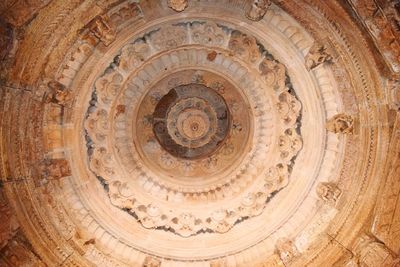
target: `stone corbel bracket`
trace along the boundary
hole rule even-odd
[[[44,99],[46,103],[52,103],[57,104],[62,106],[66,106],[72,99],[72,94],[70,90],[65,87],[66,86],[57,81],[53,80],[52,80],[47,83],[48,90],[45,94],[45,99]]]
[[[317,185],[316,192],[319,198],[325,202],[327,204],[332,206],[336,206],[337,203],[342,192],[341,191],[336,184],[328,182],[322,182]]]
[[[315,68],[324,63],[328,63],[332,62],[333,58],[333,57],[329,51],[330,50],[326,44],[321,44],[317,42],[315,42],[309,51],[305,58],[305,65],[307,69],[309,71]]]
[[[341,113],[342,114],[338,114],[327,120],[326,127],[327,130],[334,133],[339,134],[353,134],[354,132],[355,119],[350,115]]]
[[[175,11],[177,12],[181,12],[185,10],[187,8],[188,4],[188,0],[167,0],[168,7],[169,7]]]
[[[253,0],[249,8],[247,9],[245,14],[248,19],[254,21],[259,21],[263,18],[271,4],[272,3],[271,0]]]
[[[90,21],[87,27],[92,34],[102,42],[105,46],[109,46],[116,38],[116,30],[110,19],[108,15],[104,14],[105,15],[100,15],[95,17],[94,19]]]

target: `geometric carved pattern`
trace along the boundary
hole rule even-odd
[[[267,89],[275,98],[261,102],[264,97],[259,85],[237,80],[230,84],[219,75],[196,70],[171,74],[150,89],[146,89],[146,84],[141,85],[141,74],[126,81],[120,73],[129,73],[130,65],[141,68],[140,61],[134,62],[128,58],[132,55],[144,62],[150,56],[148,47],[154,47],[161,51],[178,47],[188,42],[183,26],[166,25],[153,34],[149,34],[149,42],[136,41],[123,48],[119,60],[122,71],[110,71],[97,80],[95,111],[91,108],[86,121],[85,129],[92,143],[90,153],[91,170],[106,183],[111,201],[114,205],[132,213],[144,227],[171,229],[174,233],[185,237],[197,234],[205,230],[222,233],[229,231],[238,220],[259,215],[270,197],[288,184],[292,160],[302,147],[302,141],[297,129],[301,106],[298,100],[289,90],[283,65],[271,58],[269,64],[266,60],[255,70],[262,70],[254,77],[262,81],[266,75],[270,76]],[[215,190],[224,187],[225,194],[237,197],[228,208],[207,211],[187,212],[184,208],[166,211],[161,202],[163,195],[153,196],[154,200],[142,202],[137,196],[136,187],[129,177],[123,178],[128,173],[131,178],[136,176],[148,183],[153,183],[174,193],[177,197],[185,192],[185,198],[196,203],[195,194],[208,195]],[[192,41],[222,49],[216,57],[225,57],[225,40],[229,40],[229,32],[212,23],[193,22]],[[233,30],[228,47],[241,58],[254,64],[261,58],[255,38]],[[272,130],[280,132],[276,145],[280,152],[280,157],[266,166],[260,160],[268,151],[265,138],[260,139],[259,134],[263,132],[272,134]],[[108,148],[113,128],[116,132],[115,137],[118,150],[130,156],[121,159],[125,165],[124,175],[116,165],[121,155],[115,154]],[[274,102],[278,110],[276,115],[277,125],[271,126],[267,122],[266,103]],[[184,188],[188,186],[182,181],[202,176],[205,181],[218,181],[204,188],[200,186]],[[210,50],[204,54],[197,49],[192,52],[207,56],[206,61],[218,63]],[[247,187],[256,182],[262,182],[262,187],[256,191],[244,192]],[[137,138],[133,132],[128,139],[122,137],[131,126],[136,124]],[[257,145],[248,152],[242,148],[247,146],[252,138]],[[264,119],[251,122],[252,114]],[[117,104],[119,108],[116,114],[112,116],[112,109]],[[251,53],[244,53],[243,46],[252,48]],[[209,35],[208,41],[204,42],[199,36]],[[231,172],[239,166],[241,171],[236,174]],[[117,118],[114,127],[110,118]],[[124,141],[134,139],[134,144]],[[150,62],[157,60],[154,54]],[[129,118],[137,118],[133,124]],[[128,92],[120,94],[121,88]],[[133,110],[138,110],[138,115],[133,114]],[[170,36],[180,36],[172,40]],[[174,67],[165,67],[173,71]],[[174,197],[168,196],[169,202]],[[247,183],[238,184],[240,180]],[[250,107],[244,106],[247,101]],[[265,64],[272,68],[266,69]],[[168,180],[162,177],[168,175]]]
[[[3,1],[0,5],[3,20],[0,29],[1,62],[0,109],[0,188],[7,204],[1,204],[3,211],[0,265],[75,266],[285,266],[358,266],[397,266],[399,252],[398,157],[398,100],[398,20],[395,1],[317,1],[224,1],[47,1]],[[213,143],[210,149],[193,158],[170,154],[154,135],[154,111],[162,98],[175,88],[184,88],[189,85],[195,85],[214,92],[207,95],[181,94],[179,100],[170,102],[166,129],[174,142],[190,149]],[[325,124],[329,132],[349,134],[345,137],[325,132]],[[219,143],[212,142],[217,135]]]

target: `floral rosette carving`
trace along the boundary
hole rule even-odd
[[[293,91],[284,66],[267,53],[261,53],[262,48],[253,36],[213,23],[196,22],[176,25],[168,25],[139,37],[123,47],[103,75],[95,82],[92,100],[84,123],[91,171],[106,188],[111,203],[133,215],[147,229],[163,229],[185,237],[208,231],[219,233],[227,232],[239,221],[260,215],[271,197],[289,184],[291,167],[303,144],[299,130],[301,105]],[[220,134],[221,140],[215,150],[204,150],[205,156],[190,158],[190,150],[185,158],[179,158],[180,152],[172,153],[164,147],[172,142],[184,147],[203,149],[214,138],[205,134]],[[155,121],[165,119],[165,127],[159,128],[174,135],[165,143],[159,141],[166,133],[156,134]],[[214,211],[202,202],[205,198],[212,202],[230,199],[230,203]],[[160,111],[163,116],[154,116],[159,104],[169,93],[173,98],[169,103],[170,108]],[[219,129],[215,118],[221,119],[226,112],[229,126]],[[209,182],[192,187],[189,180],[202,177]],[[265,165],[266,158],[273,151],[279,151],[279,155]],[[190,83],[205,93],[191,95]],[[175,209],[166,208],[165,202],[180,203]],[[245,190],[256,181],[260,184],[259,189]],[[145,190],[146,198],[141,197],[137,190]],[[172,91],[184,85],[183,91]],[[227,132],[226,137],[220,133],[221,129]],[[197,206],[194,211],[188,203]],[[221,114],[222,106],[227,110]],[[181,94],[182,101],[175,95]]]
[[[219,27],[214,23],[210,22],[206,22],[208,23],[195,23],[193,24],[191,29],[192,39],[194,43],[202,44],[206,45],[215,46],[220,46],[224,45],[225,41],[227,40],[227,36],[223,29]]]
[[[158,50],[163,50],[172,49],[184,44],[187,43],[188,39],[187,30],[185,27],[181,26],[174,26],[170,25],[172,26],[166,26],[151,34],[149,38],[153,46]]]

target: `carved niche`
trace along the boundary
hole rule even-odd
[[[184,10],[188,5],[188,0],[168,0],[168,6],[175,11],[180,12]]]
[[[327,49],[325,46],[318,43],[314,43],[312,47],[310,49],[306,57],[305,58],[305,63],[306,67],[309,71],[326,62],[331,62],[333,58],[329,53],[328,55]]]
[[[89,23],[88,27],[91,33],[107,46],[111,44],[114,41],[116,37],[116,32],[115,28],[111,22],[109,17],[106,15],[100,15],[96,17]]]
[[[322,182],[317,185],[316,192],[319,198],[326,202],[327,203],[335,206],[341,194],[341,190],[338,188],[336,184],[327,182]]]
[[[326,124],[326,129],[331,132],[335,133],[346,134],[352,134],[354,129],[354,119],[351,115],[343,114],[337,114],[328,120]]]
[[[263,18],[267,11],[269,6],[271,5],[271,1],[269,0],[254,0],[253,2],[246,12],[246,17],[251,20],[256,21],[258,21],[262,19]]]

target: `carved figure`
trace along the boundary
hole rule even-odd
[[[301,148],[302,146],[302,140],[301,138],[294,129],[287,129],[284,135],[279,136],[279,144],[280,156],[282,160],[289,161],[294,157]]]
[[[266,58],[260,63],[259,68],[261,74],[264,78],[265,82],[270,86],[272,86],[274,90],[279,92],[280,90],[284,90],[286,77],[285,72],[286,71],[284,65],[274,60],[273,60]]]
[[[46,98],[46,102],[48,103],[52,102],[53,103],[58,104],[63,106],[67,104],[68,101],[72,99],[71,93],[64,85],[56,81],[51,81],[49,82],[48,83],[48,87],[50,91]]]
[[[341,191],[337,186],[337,185],[333,183],[323,182],[321,183],[319,183],[316,189],[317,194],[319,198],[320,198],[326,202],[333,204],[337,204],[336,203],[341,193]]]
[[[228,48],[233,52],[235,56],[237,56],[246,61],[249,61],[253,63],[257,61],[260,57],[260,52],[256,40],[253,36],[249,36],[238,31],[233,31],[231,35],[231,38],[229,42]]]
[[[168,6],[175,11],[180,12],[182,12],[188,5],[188,0],[168,0]]]
[[[326,128],[327,130],[332,132],[335,133],[348,134],[352,134],[353,132],[354,124],[354,120],[352,116],[351,115],[343,114],[338,114],[333,117],[327,121]]]
[[[126,72],[130,71],[144,62],[150,54],[150,49],[147,43],[146,43],[142,41],[138,41],[133,44],[129,44],[123,47],[122,50],[120,58],[120,65],[119,63],[120,68]]]
[[[268,8],[271,4],[271,0],[253,0],[253,2],[248,10],[247,9],[246,16],[247,18],[254,21],[258,21],[262,19],[266,13]]]
[[[69,163],[66,159],[45,159],[40,166],[41,172],[44,177],[45,178],[49,180],[58,179],[62,178],[63,177],[70,176],[71,174]]]
[[[326,47],[317,43],[313,43],[315,44],[310,48],[309,52],[305,58],[305,63],[307,70],[311,70],[325,62],[331,62],[333,58],[332,57],[332,56],[327,53],[327,51]]]
[[[96,17],[89,23],[89,30],[106,46],[110,45],[115,39],[116,37],[116,32],[113,26],[110,21],[109,17],[105,15],[101,15]]]
[[[278,111],[282,118],[286,126],[294,126],[296,123],[297,119],[299,116],[301,108],[301,103],[296,99],[297,98],[288,92],[286,91],[279,95],[279,102],[277,103],[277,107]]]
[[[293,259],[299,255],[299,253],[295,245],[291,240],[284,238],[280,239],[279,239],[276,244],[276,249],[282,261],[286,264],[290,263]]]

